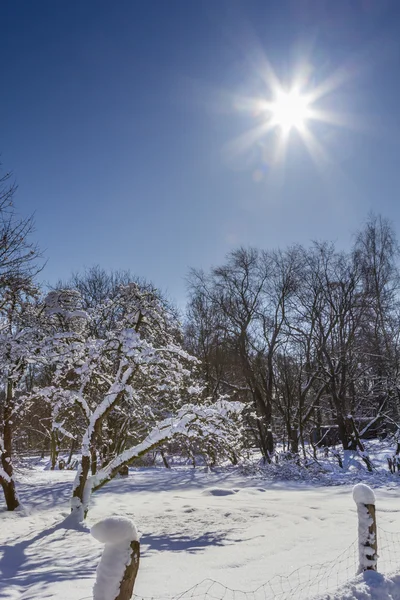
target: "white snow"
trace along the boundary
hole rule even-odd
[[[152,468],[132,469],[128,478],[115,480],[94,494],[87,521],[88,528],[101,520],[120,515],[133,520],[141,533],[141,562],[134,592],[138,596],[166,600],[208,578],[221,583],[220,591],[214,595],[218,599],[230,600],[247,597],[228,590],[224,587],[250,592],[277,577],[278,587],[292,590],[299,579],[307,584],[291,596],[297,600],[311,600],[314,596],[326,600],[400,600],[398,576],[383,578],[371,571],[354,579],[358,568],[357,535],[357,507],[352,501],[352,485],[324,486],[317,482],[274,481],[242,474],[237,468],[208,471],[202,468],[175,467],[171,469]],[[82,527],[71,528],[65,516],[69,514],[69,502],[74,471],[44,471],[45,463],[40,463],[35,469],[18,472],[18,490],[26,510],[13,513],[0,512],[0,597],[5,600],[73,600],[90,599],[103,546]],[[400,566],[400,533],[399,480],[395,476],[383,484],[375,481],[379,549],[378,569],[387,576]],[[114,552],[118,545],[107,544],[106,567],[114,570],[112,559],[120,566],[129,558],[127,541],[124,550]],[[247,599],[274,598],[262,588],[259,595],[248,594]],[[102,540],[113,539],[108,528],[99,534]],[[346,583],[339,596],[336,588]],[[380,532],[379,527],[390,533]]]
[[[375,541],[375,534],[368,531],[373,522],[372,518],[364,504],[358,504],[357,506],[359,526],[358,525],[359,547],[359,573],[370,568],[375,568],[377,563],[377,558],[374,552],[371,548]]]
[[[93,525],[90,531],[92,536],[101,543],[108,544],[116,544],[127,541],[138,541],[138,535],[136,527],[132,520],[126,517],[120,516],[114,516],[112,517],[105,518]]]
[[[120,583],[123,577],[126,565],[129,563],[131,551],[130,544],[126,541],[119,544],[107,544],[104,549],[103,553],[96,571],[96,580],[93,589],[93,600],[114,600],[117,596],[119,591]]]
[[[138,541],[138,534],[135,525],[130,518],[116,516],[103,519],[92,526],[91,531],[92,536],[97,540],[105,544],[105,547],[96,571],[96,580],[93,589],[93,600],[113,600],[117,597],[126,566],[129,564],[131,556],[131,541]]]
[[[372,489],[368,485],[361,483],[354,485],[353,492],[353,498],[356,504],[375,504],[375,495]]]
[[[320,597],[315,600],[400,600],[400,575],[395,575],[390,577],[386,577],[374,571],[366,571],[355,580],[342,587],[333,595],[329,594]]]
[[[7,483],[11,482],[11,478],[9,476],[1,466],[0,468],[0,477],[4,479]]]
[[[377,557],[372,548],[376,540],[375,533],[371,533],[369,529],[373,522],[372,516],[368,510],[367,505],[375,505],[375,495],[372,489],[366,484],[359,483],[353,487],[353,498],[357,505],[358,521],[358,527],[359,565],[359,573],[367,569],[376,568],[377,561]]]

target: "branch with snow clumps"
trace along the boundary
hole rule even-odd
[[[241,403],[224,400],[219,400],[213,404],[205,407],[201,406],[187,405],[183,406],[178,412],[175,417],[167,418],[151,431],[141,443],[124,451],[123,453],[115,458],[106,466],[89,479],[88,484],[92,491],[99,488],[106,482],[114,477],[122,466],[128,464],[137,458],[150,451],[155,447],[178,434],[182,434],[190,437],[190,425],[201,419],[204,423],[205,435],[211,431],[216,434],[219,428],[224,424],[229,421],[230,417],[240,414],[245,406]]]

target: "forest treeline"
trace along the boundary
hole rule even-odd
[[[125,271],[108,272],[97,265],[47,290],[38,285],[43,258],[34,240],[33,219],[19,219],[13,205],[15,190],[7,173],[0,181],[0,456],[0,481],[10,511],[19,505],[14,479],[13,456],[23,453],[49,452],[52,468],[65,466],[65,459],[59,460],[60,450],[69,450],[69,463],[76,453],[79,462],[70,505],[82,518],[87,512],[91,494],[149,451],[160,452],[167,467],[169,453],[185,454],[195,465],[200,455],[211,465],[225,459],[236,463],[244,453],[258,447],[266,463],[273,460],[277,443],[295,458],[316,456],[316,447],[340,442],[343,450],[356,452],[369,470],[374,468],[364,446],[365,437],[396,435],[399,422],[399,320],[399,249],[393,226],[384,217],[371,215],[354,235],[352,247],[346,253],[327,241],[278,249],[239,248],[229,253],[223,263],[206,271],[192,270],[188,276],[188,303],[184,315],[152,284]],[[337,460],[341,466],[344,454],[337,452]]]
[[[323,443],[323,437],[336,438],[346,450],[358,450],[369,468],[369,460],[364,451],[362,439],[377,432],[383,435],[397,430],[399,419],[399,278],[398,245],[393,226],[380,216],[370,216],[364,226],[355,234],[353,246],[347,253],[339,250],[330,242],[316,242],[307,247],[296,245],[283,250],[237,249],[229,254],[224,264],[207,272],[192,271],[189,280],[189,300],[186,327],[187,348],[200,358],[209,393],[227,393],[248,405],[248,431],[267,460],[271,460],[275,441],[284,442],[294,455],[310,443]]]

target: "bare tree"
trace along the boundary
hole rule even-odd
[[[399,248],[393,228],[389,222],[380,216],[370,215],[363,229],[358,232],[353,250],[354,258],[361,271],[366,296],[368,300],[368,310],[363,329],[363,343],[366,353],[366,358],[369,368],[369,374],[375,390],[376,404],[376,410],[384,409],[398,422],[400,418],[398,407],[399,395],[399,380],[400,352],[399,339],[400,307],[399,295],[400,287],[400,277],[398,261],[399,257]]]
[[[273,422],[273,407],[276,396],[276,389],[274,373],[274,360],[280,348],[287,338],[285,325],[287,308],[298,282],[298,254],[292,248],[285,252],[261,252],[254,249],[241,249],[229,254],[225,264],[212,270],[209,275],[193,270],[189,283],[191,297],[189,314],[199,315],[199,306],[203,309],[203,321],[197,320],[196,325],[200,342],[207,345],[207,355],[215,357],[221,340],[223,340],[223,358],[217,363],[222,372],[216,373],[214,359],[214,377],[216,381],[237,394],[243,400],[250,400],[256,415],[255,423],[260,448],[266,460],[270,461],[273,450],[272,426]]]
[[[27,316],[25,311],[27,299],[33,292],[32,280],[38,272],[37,262],[40,255],[37,246],[29,240],[33,230],[33,218],[20,218],[16,215],[13,203],[16,187],[11,181],[11,176],[7,173],[0,178],[0,334],[2,338],[2,361],[0,372],[3,390],[0,417],[0,483],[4,492],[8,510],[14,510],[19,504],[15,489],[12,460],[13,444],[13,427],[15,407],[15,391],[25,372],[27,365],[27,356],[24,356],[24,345],[22,337],[18,335]]]

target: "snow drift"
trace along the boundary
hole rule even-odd
[[[400,575],[396,574],[391,576],[385,576],[374,571],[366,571],[360,575],[356,579],[340,588],[336,593],[320,596],[314,600],[400,600]]]

